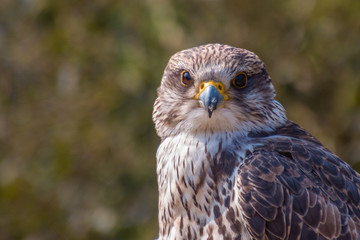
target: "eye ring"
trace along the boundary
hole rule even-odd
[[[193,82],[193,78],[192,80],[190,73],[189,75],[189,72],[188,72],[184,70],[183,72],[182,70],[181,77],[181,83],[182,85],[187,87],[188,86]]]
[[[246,73],[242,72],[241,72],[237,74],[235,78],[234,78],[232,82],[233,86],[239,89],[246,87],[247,83],[247,77]]]

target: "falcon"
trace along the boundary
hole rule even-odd
[[[161,140],[157,153],[157,175],[159,195],[159,239],[246,239],[296,239],[321,240],[330,239],[353,240],[360,239],[360,198],[359,193],[360,175],[341,159],[325,147],[309,133],[295,123],[287,119],[283,106],[274,99],[275,91],[265,66],[258,56],[247,50],[219,44],[210,44],[181,51],[172,56],[164,72],[153,112],[153,119],[157,133]]]

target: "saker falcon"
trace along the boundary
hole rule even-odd
[[[219,44],[210,44],[181,51],[172,56],[165,70],[154,106],[153,117],[157,133],[162,140],[157,152],[157,171],[159,194],[159,239],[244,239],[298,239],[319,240],[330,239],[353,240],[360,239],[360,198],[359,194],[360,176],[352,168],[324,146],[315,138],[299,126],[286,118],[284,107],[274,99],[275,91],[264,64],[257,55],[247,50]]]

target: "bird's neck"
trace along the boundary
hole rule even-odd
[[[196,234],[200,234],[201,229],[195,228],[207,225],[216,218],[215,216],[218,212],[228,208],[233,194],[234,178],[237,169],[247,149],[246,138],[234,138],[232,133],[211,133],[198,135],[184,134],[169,137],[164,139],[159,148],[157,154],[157,169],[159,189],[159,214],[160,236],[169,237],[171,240],[171,234],[179,234],[184,225],[188,224],[187,233]],[[243,143],[232,143],[233,139],[243,139]],[[197,224],[189,224],[193,222]]]

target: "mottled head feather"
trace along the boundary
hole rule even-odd
[[[155,103],[153,117],[158,135],[164,137],[176,134],[180,132],[192,132],[241,131],[245,134],[251,131],[259,131],[270,130],[277,127],[286,120],[285,114],[281,105],[274,100],[275,92],[269,76],[266,70],[265,65],[256,54],[244,49],[218,44],[210,44],[177,52],[171,57],[163,75],[161,85],[158,90],[158,97]],[[206,112],[194,97],[198,91],[200,84],[204,81],[210,80],[223,83],[225,90],[229,95],[230,100],[225,102],[222,107],[214,111],[213,117],[209,118]],[[240,72],[246,72],[248,79],[248,85],[243,89],[237,89],[233,87],[231,83],[234,78]],[[183,71],[188,71],[194,81],[192,85],[187,87],[183,86],[180,82],[180,78]]]

